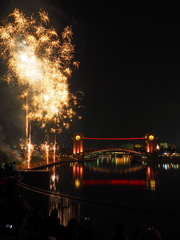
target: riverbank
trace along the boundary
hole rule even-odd
[[[77,161],[77,162],[80,161],[93,161],[97,160],[93,158],[89,159],[86,159],[81,156],[69,155],[68,156],[64,156],[56,157],[55,161],[54,159],[47,160],[49,161],[44,160],[34,163],[35,162],[30,163],[30,167],[29,168],[26,161],[25,161],[20,164],[16,165],[16,169],[17,171],[20,170],[31,170],[43,167],[50,166],[56,164],[58,164],[65,161],[74,161],[72,162]]]
[[[30,170],[40,167],[47,166],[59,163],[63,160],[57,159],[59,160],[53,161],[48,161],[50,162],[44,161],[42,161],[35,163],[30,164],[29,168],[26,162],[22,162],[21,164],[16,165],[16,169],[17,171],[20,170]]]

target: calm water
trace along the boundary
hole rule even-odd
[[[46,169],[51,171],[50,183],[49,184],[50,190],[58,193],[65,194],[109,204],[122,206],[144,210],[157,210],[164,213],[179,214],[180,212],[179,208],[180,192],[179,184],[180,184],[180,164],[151,164],[151,165],[141,162],[134,162],[129,156],[125,156],[118,158],[105,157],[99,158],[95,161],[83,162],[68,162],[58,165],[50,167]]]

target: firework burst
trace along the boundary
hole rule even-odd
[[[8,73],[4,79],[9,83],[15,82],[26,87],[26,91],[21,94],[23,98],[28,92],[28,119],[40,122],[44,126],[48,123],[52,122],[55,123],[57,129],[61,130],[62,127],[68,128],[71,120],[75,113],[73,109],[76,99],[74,95],[69,93],[68,79],[71,75],[71,71],[70,66],[71,62],[74,57],[74,47],[71,42],[72,38],[72,31],[71,27],[66,27],[63,32],[60,39],[54,28],[48,27],[50,21],[47,13],[41,10],[40,9],[39,16],[40,20],[38,22],[33,16],[27,17],[16,8],[8,17],[7,20],[3,21],[3,26],[0,27],[0,50],[1,57],[7,61]],[[26,109],[27,105],[23,105],[24,109]]]

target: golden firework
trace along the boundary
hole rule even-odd
[[[66,27],[63,32],[60,39],[55,29],[47,26],[50,22],[47,12],[40,10],[39,13],[40,21],[38,22],[33,16],[27,17],[22,12],[16,9],[12,13],[8,15],[8,19],[3,22],[3,26],[0,27],[0,49],[1,57],[7,61],[8,73],[5,79],[8,83],[16,82],[20,85],[26,86],[27,90],[22,93],[22,97],[28,92],[28,119],[35,120],[41,122],[43,126],[50,122],[54,122],[57,128],[68,127],[67,119],[71,120],[75,113],[73,109],[73,105],[76,101],[74,95],[69,93],[69,88],[68,79],[71,75],[70,64],[74,56],[74,47],[71,42],[72,40],[72,31],[71,27]],[[10,20],[13,18],[12,23]],[[27,108],[25,104],[24,108]]]

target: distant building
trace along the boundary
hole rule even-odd
[[[171,147],[169,148],[176,148],[176,145],[175,144],[165,143],[161,143],[159,144],[160,148],[162,147],[167,148]]]
[[[165,143],[161,143],[160,142],[159,147],[161,154],[168,155],[176,152],[176,145],[175,144]]]
[[[123,143],[122,145],[121,143],[121,148],[130,149],[134,149],[134,144],[130,143]]]

